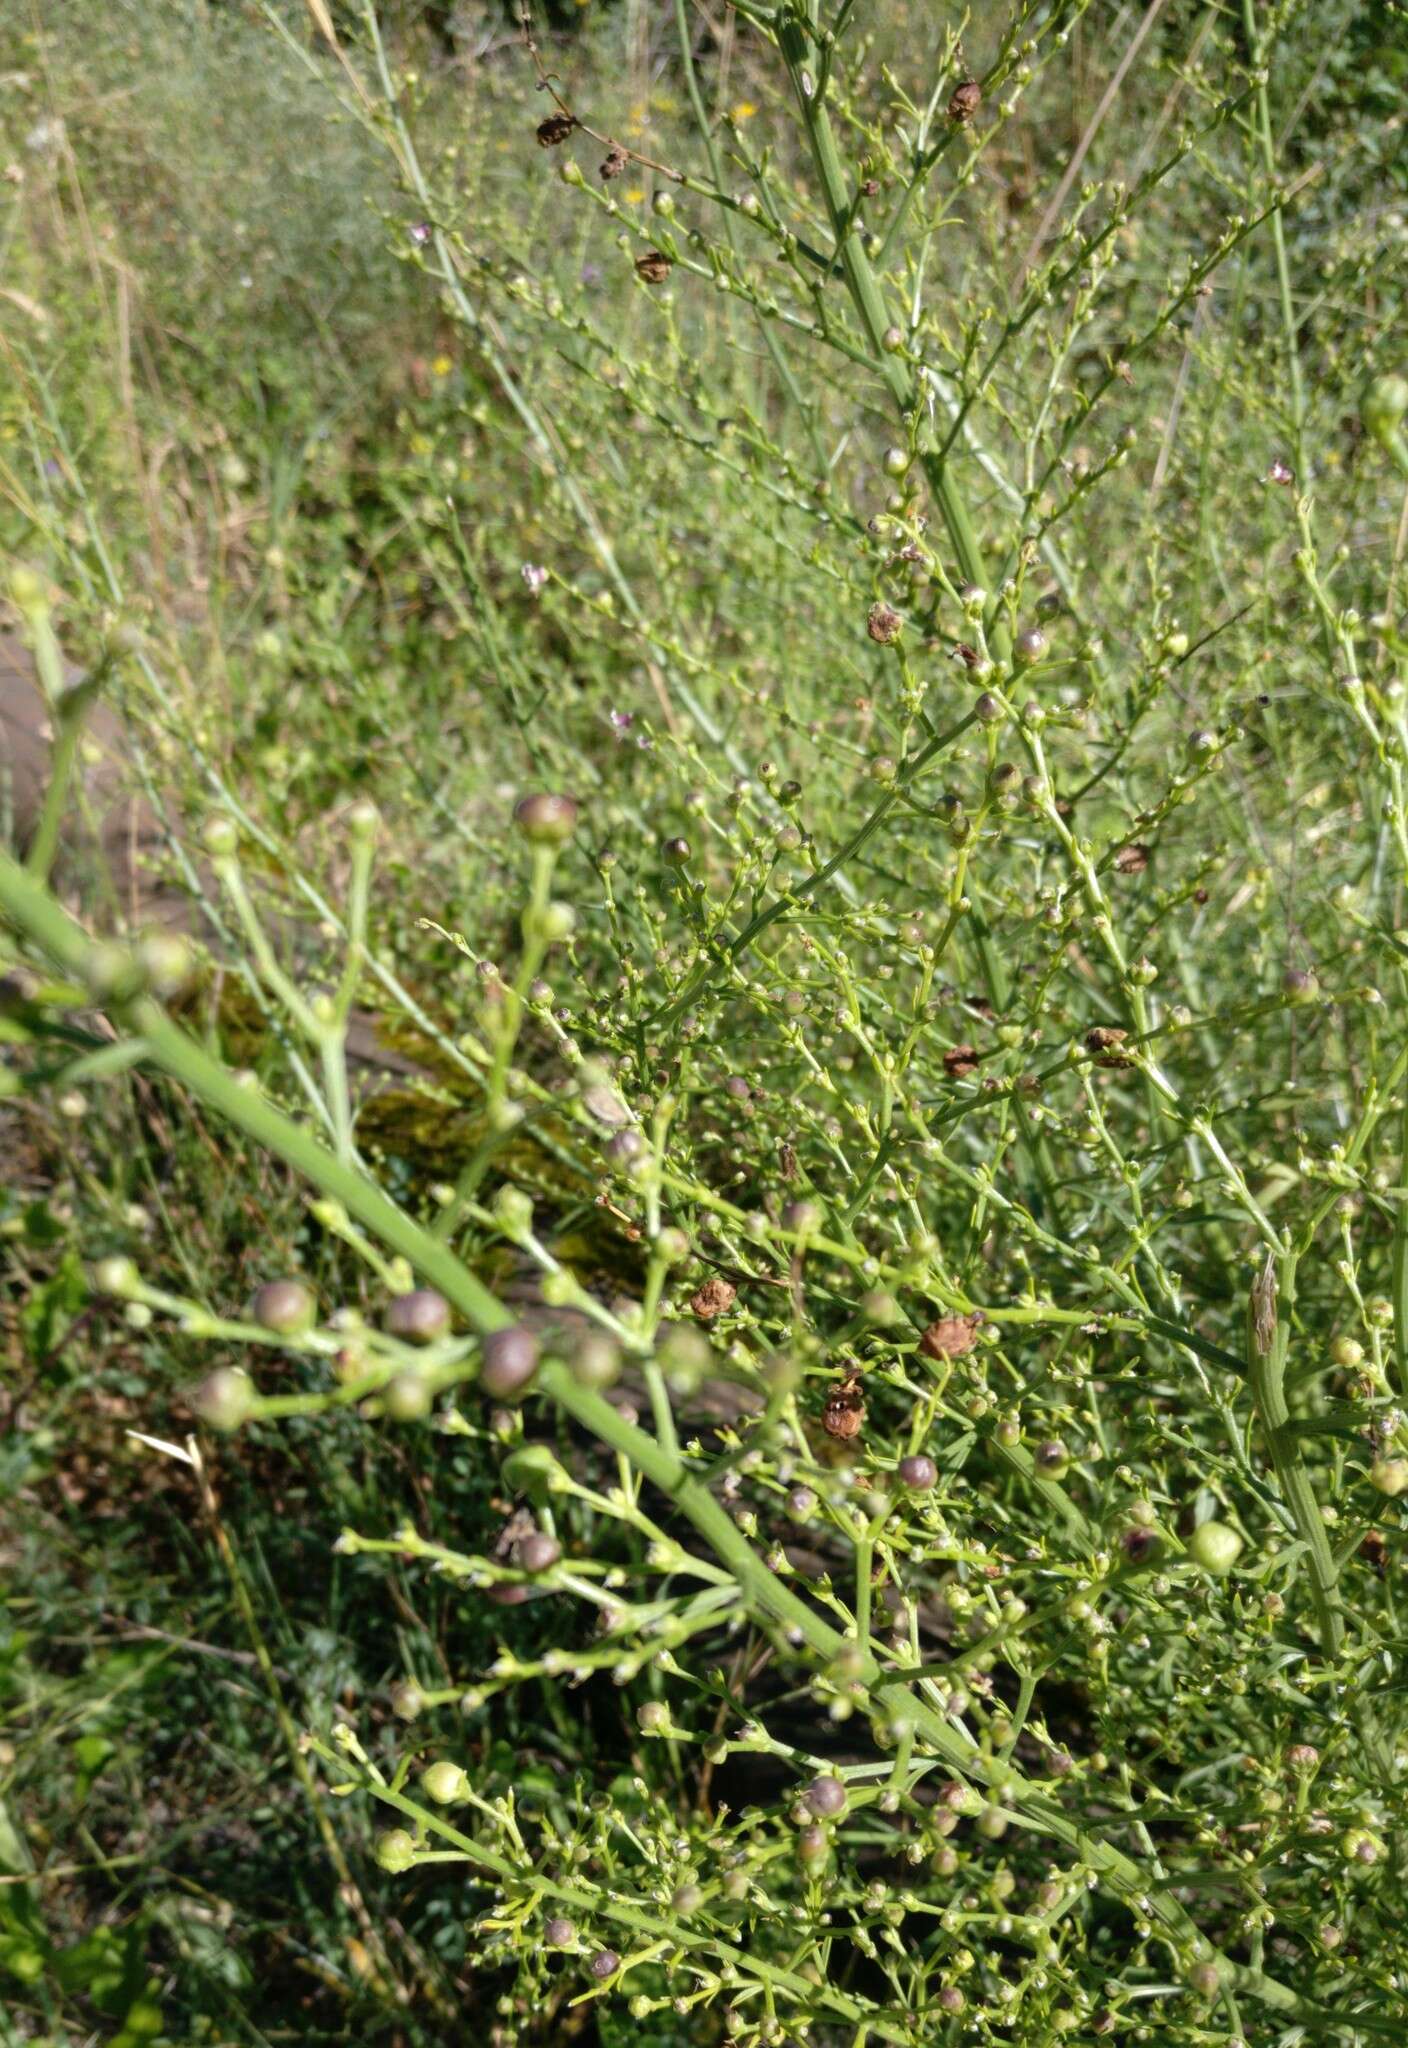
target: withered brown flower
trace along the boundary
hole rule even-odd
[[[1104,1068],[1127,1068],[1133,1064],[1132,1056],[1119,1050],[1129,1034],[1120,1027],[1095,1026],[1085,1034],[1084,1043],[1086,1051],[1095,1057],[1095,1063]]]
[[[925,1355],[936,1360],[949,1360],[966,1355],[976,1346],[978,1331],[984,1320],[981,1312],[975,1312],[970,1315],[951,1315],[940,1318],[927,1327],[919,1341],[919,1351]]]
[[[841,1441],[852,1441],[861,1433],[865,1419],[865,1404],[860,1389],[859,1373],[852,1369],[829,1390],[823,1414],[823,1427],[830,1436]]]
[[[732,1307],[737,1295],[737,1286],[723,1276],[714,1276],[704,1283],[691,1299],[690,1306],[695,1316],[702,1321],[712,1320]]]

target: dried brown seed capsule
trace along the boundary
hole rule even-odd
[[[1359,1545],[1359,1554],[1381,1577],[1385,1571],[1389,1555],[1387,1542],[1382,1532],[1376,1529],[1369,1529]]]
[[[948,1360],[967,1355],[976,1345],[978,1331],[984,1320],[980,1311],[966,1316],[947,1316],[938,1319],[925,1330],[919,1341],[919,1352],[937,1360]]]
[[[847,1804],[847,1791],[843,1782],[834,1776],[822,1775],[811,1781],[804,1791],[803,1796],[806,1805],[817,1818],[832,1818],[843,1812]]]
[[[536,128],[536,138],[540,147],[547,148],[558,146],[569,138],[577,125],[575,119],[569,114],[557,112],[543,120]]]
[[[899,1477],[905,1486],[916,1491],[927,1491],[936,1484],[938,1475],[934,1460],[925,1454],[908,1455],[900,1461],[898,1468]]]
[[[1120,848],[1115,856],[1113,864],[1117,873],[1124,875],[1135,875],[1144,872],[1149,865],[1150,849],[1148,845],[1143,843],[1131,843]]]
[[[658,284],[666,281],[672,267],[670,260],[659,250],[653,249],[644,253],[637,259],[634,266],[637,276],[649,284]]]
[[[964,1078],[974,1073],[983,1056],[976,1047],[970,1044],[963,1044],[950,1048],[943,1056],[943,1065],[946,1073],[952,1078]]]
[[[608,182],[620,176],[628,166],[629,160],[628,152],[618,143],[612,142],[599,167],[599,176],[603,181]]]
[[[860,1435],[865,1419],[865,1404],[860,1388],[858,1375],[854,1371],[849,1373],[831,1389],[828,1394],[823,1414],[823,1427],[829,1435],[840,1441],[850,1441]]]
[[[448,1302],[436,1289],[422,1288],[396,1298],[389,1305],[385,1319],[385,1326],[388,1333],[406,1342],[418,1344],[429,1344],[448,1332],[451,1314]]]
[[[539,1360],[539,1345],[531,1331],[520,1325],[493,1331],[483,1340],[480,1382],[485,1393],[497,1399],[512,1399],[527,1389],[536,1374]]]
[[[514,820],[526,839],[535,844],[561,844],[571,836],[577,822],[578,808],[574,800],[560,793],[540,792],[523,796],[514,808]]]
[[[882,645],[892,645],[900,639],[902,631],[902,621],[899,614],[890,606],[882,601],[871,606],[867,618],[867,632],[872,641]]]
[[[709,1321],[724,1313],[732,1307],[737,1295],[737,1286],[722,1276],[714,1276],[703,1284],[693,1296],[690,1303],[691,1311],[702,1321]]]
[[[1098,1026],[1087,1032],[1083,1041],[1086,1051],[1095,1057],[1095,1063],[1103,1068],[1127,1068],[1133,1064],[1131,1057],[1118,1050],[1129,1035],[1123,1028]]]
[[[981,105],[981,89],[976,81],[969,79],[960,83],[950,98],[947,108],[948,119],[956,124],[965,124],[972,120]]]
[[[525,1571],[536,1574],[550,1569],[561,1557],[561,1547],[555,1538],[545,1532],[535,1531],[524,1538],[517,1549],[519,1562]]]

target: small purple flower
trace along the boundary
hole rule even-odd
[[[623,740],[634,724],[634,715],[613,707],[608,714],[608,722],[618,740]]]
[[[422,247],[430,242],[432,235],[431,223],[420,221],[411,224],[409,228],[410,239],[415,246]]]
[[[549,582],[549,570],[540,564],[526,563],[521,566],[521,575],[529,594],[536,597]]]
[[[603,274],[600,266],[592,262],[588,262],[583,265],[580,275],[580,281],[584,286],[591,287],[600,284]]]

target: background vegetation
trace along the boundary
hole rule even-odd
[[[541,1335],[567,1390],[610,1375],[581,1333],[593,1317],[626,1361],[611,1398],[684,1455],[754,1554],[746,1568],[558,1401],[485,1402],[469,1335],[412,1354],[376,1331],[411,1277],[208,1098],[121,1051],[139,1027],[6,900],[0,1539],[0,2040],[660,2042],[1392,2039],[1405,2014],[1402,1572],[1408,1289],[1403,1176],[1405,468],[1391,379],[1404,365],[1406,26],[1394,5],[847,7],[827,105],[849,208],[837,219],[810,108],[824,51],[735,11],[631,0],[516,18],[493,6],[19,0],[0,22],[0,544],[21,571],[8,620],[102,674],[199,937],[181,1012],[188,1036],[369,1175]],[[402,1867],[366,1772],[462,1765],[475,1858]],[[401,1063],[347,1125],[314,994],[353,999]],[[238,1435],[196,1424],[191,1386],[245,1361],[263,1399]],[[260,1284],[296,1272],[318,1297],[318,1323],[275,1342],[244,1310]],[[524,790],[570,791],[580,815],[555,865],[510,825]],[[762,1575],[804,1589],[815,1636],[758,1595]],[[525,1572],[522,1529],[536,1515],[567,1561]],[[122,928],[108,892],[67,877],[93,930]],[[553,1883],[589,1899],[552,1947]],[[248,1404],[228,1378],[206,1389],[205,1424]],[[846,1812],[801,1789],[839,1771]],[[967,1798],[948,1727],[980,1760]],[[890,1680],[920,1669],[920,1723]]]

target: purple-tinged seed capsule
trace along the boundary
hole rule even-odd
[[[914,1491],[927,1491],[937,1483],[938,1473],[934,1460],[927,1455],[921,1453],[907,1456],[900,1461],[898,1468],[899,1477],[904,1485]]]
[[[544,1531],[534,1531],[523,1538],[518,1547],[519,1563],[525,1571],[534,1574],[546,1571],[558,1562],[561,1556],[561,1545],[554,1537]]]
[[[589,1966],[592,1975],[598,1982],[604,1982],[615,1975],[620,1966],[620,1958],[616,1951],[608,1949],[601,1949],[593,1956]]]
[[[251,1299],[250,1318],[266,1330],[281,1335],[298,1335],[311,1328],[316,1318],[316,1302],[310,1290],[298,1279],[286,1278],[264,1283]]]
[[[848,1796],[845,1784],[835,1776],[821,1775],[812,1780],[805,1790],[803,1796],[808,1809],[819,1818],[832,1818],[843,1812],[846,1808]]]
[[[386,1312],[385,1325],[388,1334],[408,1343],[428,1344],[445,1335],[450,1327],[451,1314],[449,1304],[443,1295],[431,1288],[420,1288],[392,1300]]]
[[[1046,656],[1049,642],[1045,633],[1040,627],[1034,626],[1025,629],[1017,635],[1013,644],[1013,657],[1015,665],[1020,668],[1032,668]]]
[[[544,1927],[545,1940],[550,1947],[565,1948],[572,1945],[576,1938],[576,1925],[570,1917],[563,1915],[554,1915],[547,1920]]]
[[[520,1324],[491,1332],[483,1341],[480,1383],[485,1393],[496,1399],[513,1400],[527,1389],[538,1371],[539,1345],[532,1332]]]
[[[799,1859],[804,1865],[819,1865],[827,1860],[830,1852],[830,1846],[825,1830],[816,1824],[802,1828],[796,1839],[796,1852]]]
[[[530,843],[540,845],[561,845],[572,836],[578,817],[578,807],[574,799],[559,793],[539,792],[524,796],[514,805],[514,820],[520,831]]]

